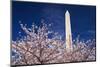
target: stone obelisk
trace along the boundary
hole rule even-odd
[[[70,15],[71,14],[67,11],[66,10],[65,17],[65,26],[66,38],[66,49],[70,51],[72,50],[72,41],[71,28]]]

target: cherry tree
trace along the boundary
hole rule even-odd
[[[32,24],[31,28],[27,28],[27,25],[22,25],[24,24],[20,23],[21,28],[24,32],[27,35],[15,41],[12,41],[11,48],[12,48],[11,52],[15,54],[14,55],[12,54],[11,60],[11,64],[14,65],[24,65],[37,64],[41,64],[58,63],[72,62],[83,61],[88,61],[92,60],[90,61],[96,60],[95,57],[96,53],[94,52],[96,52],[95,39],[91,40],[87,40],[86,42],[78,40],[80,39],[78,38],[77,37],[74,41],[73,39],[73,51],[67,51],[65,47],[67,47],[64,45],[66,45],[64,40],[62,40],[62,36],[58,35],[60,34],[51,30],[49,30],[49,26],[50,28],[51,24],[45,24],[42,20],[41,24],[42,22],[41,26],[37,26],[34,24]],[[52,35],[52,37],[49,37],[49,35]]]

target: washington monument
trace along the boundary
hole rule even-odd
[[[66,38],[66,42],[65,40],[66,44],[66,49],[70,51],[71,49],[72,51],[72,39],[71,28],[70,15],[71,14],[67,11],[66,10],[65,17],[65,26]]]

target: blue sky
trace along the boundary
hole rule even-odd
[[[81,39],[86,39],[84,40],[95,38],[96,32],[96,7],[94,6],[77,5],[61,4],[54,4],[46,3],[42,4],[44,3],[29,2],[25,2],[13,1],[12,4],[12,40],[16,40],[17,37],[19,37],[19,33],[17,32],[21,31],[23,36],[24,35],[25,35],[23,31],[20,26],[19,21],[22,21],[23,24],[28,24],[28,27],[32,27],[31,26],[33,22],[38,26],[39,26],[42,19],[44,19],[45,23],[48,24],[52,23],[53,24],[51,28],[53,31],[57,32],[61,35],[62,35],[64,40],[65,36],[65,12],[68,10],[71,16],[71,23],[72,33],[73,39],[76,38],[77,35],[80,35]]]

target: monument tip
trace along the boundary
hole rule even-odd
[[[69,14],[69,11],[67,9],[66,14]]]

